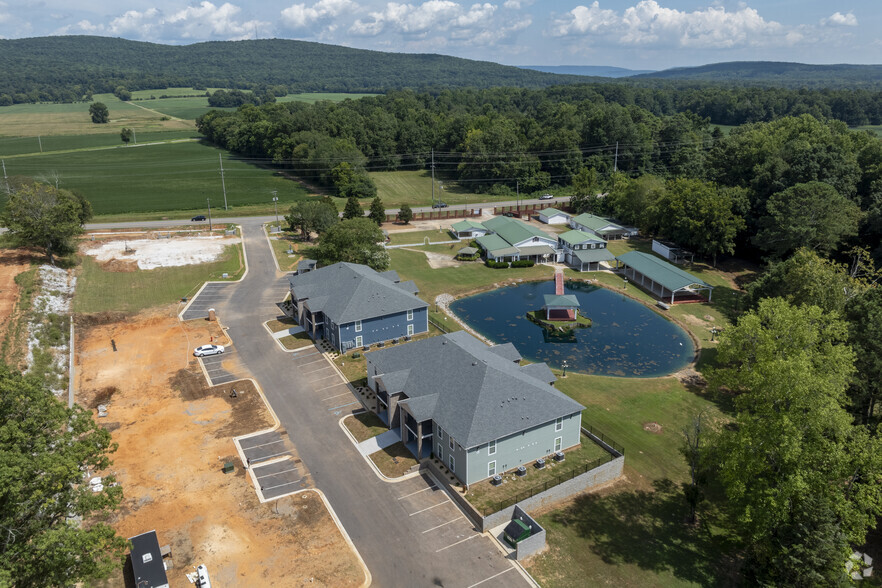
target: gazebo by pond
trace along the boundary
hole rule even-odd
[[[549,321],[560,321],[571,322],[577,320],[580,304],[575,295],[550,295],[544,295],[544,302],[545,318]]]
[[[615,258],[624,266],[622,272],[631,282],[640,286],[659,298],[672,304],[679,302],[698,302],[705,301],[705,297],[702,293],[706,293],[706,300],[710,303],[713,287],[697,277],[653,255],[636,251],[631,251]]]

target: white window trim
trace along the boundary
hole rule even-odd
[[[564,418],[560,417],[556,419],[555,424],[555,432],[557,432],[562,431],[563,427],[563,419]]]
[[[455,473],[455,459],[454,457],[451,453],[448,457],[448,463],[450,471]]]
[[[492,476],[496,475],[496,460],[495,460],[488,462],[488,477],[492,477]]]
[[[449,445],[449,449],[452,450],[454,450],[454,441],[451,436],[448,436]]]
[[[412,321],[414,317],[414,312],[411,308],[410,310],[407,310],[407,321]]]
[[[413,336],[414,334],[414,325],[412,324],[408,324],[407,327],[407,335],[409,336]]]
[[[562,450],[562,437],[556,437],[554,441],[554,451],[557,452]]]
[[[488,455],[495,455],[497,450],[497,444],[496,440],[494,440],[488,443]]]
[[[438,452],[438,456],[437,454],[438,459],[442,461],[443,464],[443,444],[439,443],[437,448]]]
[[[363,345],[363,336],[360,335],[355,337],[355,347],[362,347]]]
[[[355,332],[362,332],[362,321],[360,320],[356,320],[355,323]]]

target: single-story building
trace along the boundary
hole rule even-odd
[[[554,208],[546,208],[538,212],[539,220],[544,223],[553,225],[560,224],[567,224],[572,216],[569,214]]]
[[[368,266],[348,263],[338,263],[289,278],[293,315],[313,340],[326,339],[337,350],[343,351],[389,340],[428,332],[428,304],[417,297],[418,289],[412,281],[401,282],[396,271],[379,273]]]
[[[463,259],[470,260],[475,258],[480,251],[479,249],[471,246],[467,246],[458,250],[455,257],[458,259]]]
[[[497,261],[513,261],[521,259],[531,259],[537,262],[550,261],[559,261],[560,253],[557,249],[557,240],[544,232],[519,220],[509,217],[499,216],[482,223],[491,233],[477,239],[478,244],[484,252],[485,258]]]
[[[471,219],[465,219],[454,223],[451,227],[451,231],[459,238],[470,238],[479,237],[487,234],[489,231],[482,223]]]
[[[545,363],[520,365],[521,356],[512,344],[488,346],[464,330],[398,346],[366,353],[369,386],[376,392],[378,416],[392,429],[399,429],[405,445],[420,459],[433,455],[444,463],[461,483],[468,485],[580,444],[581,412],[585,407],[553,388],[555,377]]]
[[[563,253],[563,261],[578,271],[596,271],[600,269],[600,263],[614,261],[615,257],[607,248],[607,242],[600,238],[595,233],[578,230],[571,230],[558,235],[558,244]]]
[[[681,263],[692,262],[694,258],[694,253],[683,249],[674,243],[666,241],[652,240],[652,251],[670,261],[677,263]]]
[[[588,213],[584,213],[570,219],[569,223],[571,228],[595,234],[604,240],[615,240],[627,238],[633,236],[635,229],[627,228],[612,222],[607,219]]]
[[[626,278],[630,279],[631,283],[637,284],[659,298],[672,304],[678,302],[696,302],[706,300],[701,293],[706,291],[708,303],[711,299],[713,286],[675,266],[651,254],[635,251],[631,251],[615,258],[623,265],[622,270]]]
[[[132,546],[130,554],[135,585],[139,587],[150,588],[168,588],[169,584],[156,531],[152,530],[130,538]]]
[[[312,271],[316,268],[317,264],[316,260],[304,258],[298,261],[297,268],[294,275],[298,275]]]

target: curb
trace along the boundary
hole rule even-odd
[[[293,349],[288,349],[281,343],[279,338],[272,337],[276,343],[283,352],[290,353],[296,352],[301,350],[316,345],[312,341],[304,346]],[[271,336],[275,334],[269,327],[267,323],[271,321],[265,321],[263,324],[264,328],[268,331]]]
[[[420,470],[395,478],[389,478],[382,473],[368,455],[363,455],[359,452],[362,457],[368,464],[381,481],[392,484],[404,481],[420,475]],[[352,434],[348,429],[343,422],[346,419],[362,413],[368,412],[366,409],[362,408],[340,418],[338,424],[353,444],[357,451],[358,443]]]
[[[236,280],[229,280],[219,281],[217,280],[204,282],[195,295],[191,297],[185,306],[178,314],[179,319],[183,320],[182,316],[203,291],[208,284],[225,284],[238,283],[243,281],[247,275],[249,271],[247,248],[245,243],[244,232],[241,225],[236,225],[240,233],[241,237],[242,251],[245,270],[240,278]]]
[[[269,234],[267,230],[267,224],[262,224],[261,229],[264,233],[268,246],[269,246],[277,273],[286,273],[281,270],[279,265],[275,250],[272,245]]]

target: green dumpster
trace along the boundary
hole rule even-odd
[[[517,543],[531,536],[531,530],[525,523],[518,519],[514,519],[505,527],[503,536],[504,540],[513,548],[515,548]]]

